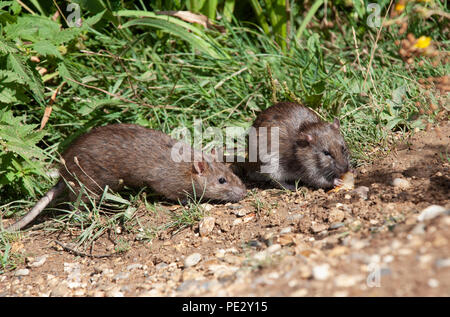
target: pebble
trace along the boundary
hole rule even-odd
[[[329,228],[330,229],[336,229],[341,227],[345,225],[343,222],[335,222],[331,224]]]
[[[255,217],[255,213],[250,213],[246,215],[242,218],[244,224],[245,223],[246,223],[254,219]]]
[[[119,273],[114,276],[112,280],[115,281],[121,280],[128,279],[130,275],[128,272],[121,272]]]
[[[266,249],[268,253],[274,253],[280,250],[281,249],[281,245],[279,244],[274,244],[270,246]]]
[[[314,279],[323,281],[324,280],[328,279],[329,275],[330,277],[330,272],[329,268],[330,268],[329,264],[325,263],[325,264],[315,266],[312,270],[312,274]]]
[[[234,210],[238,210],[242,208],[243,208],[243,206],[238,204],[233,204],[226,207],[229,209]]]
[[[437,288],[439,285],[439,281],[433,278],[432,278],[428,280],[428,286],[432,288]]]
[[[402,189],[406,189],[410,187],[411,186],[409,181],[403,178],[394,178],[392,182],[392,185],[395,187]]]
[[[411,231],[411,233],[417,235],[421,235],[425,234],[425,229],[426,227],[424,223],[420,223],[416,225]]]
[[[127,270],[130,271],[136,269],[142,269],[145,267],[142,264],[138,263],[133,263],[135,264],[131,264],[127,266]]]
[[[286,234],[292,232],[292,227],[285,227],[287,228],[283,228],[280,232],[280,235]]]
[[[213,205],[206,203],[200,205],[206,212],[211,211],[214,207]]]
[[[446,212],[446,208],[443,207],[438,205],[432,205],[422,210],[417,219],[419,220],[417,221],[422,221],[432,219],[436,217],[445,212]]]
[[[206,236],[210,234],[214,228],[215,224],[215,218],[211,216],[209,216],[204,218],[203,218],[199,224],[199,231],[201,236]]]
[[[435,262],[435,266],[438,268],[443,268],[450,267],[450,258],[447,258],[443,259],[437,259]]]
[[[345,217],[345,213],[342,210],[338,209],[333,209],[329,212],[328,217],[328,221],[331,223],[337,222],[341,222],[343,221]]]
[[[192,267],[199,263],[201,261],[202,257],[200,253],[194,253],[185,258],[184,262],[184,266],[185,268]]]
[[[19,269],[15,271],[14,275],[19,277],[20,276],[25,276],[29,275],[29,271],[30,273],[29,269]]]
[[[292,223],[298,222],[298,221],[304,217],[304,215],[302,214],[291,214],[293,215],[288,215],[286,218],[286,220]]]
[[[312,223],[311,230],[315,233],[317,233],[327,229],[327,225],[326,225],[322,223],[314,223],[313,225]]]
[[[45,262],[48,256],[49,255],[43,255],[33,259],[35,258],[28,258],[26,259],[28,262],[27,266],[30,267],[38,267],[42,266]]]
[[[367,200],[368,198],[368,196],[369,188],[365,186],[360,186],[356,188],[351,192],[357,195],[360,199]]]
[[[343,274],[338,276],[337,276],[334,281],[334,282],[337,287],[351,287],[355,285],[359,282],[363,280],[364,280],[364,276],[360,275],[351,275]]]

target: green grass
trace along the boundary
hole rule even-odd
[[[263,31],[251,22],[228,18],[216,23],[225,27],[225,33],[193,27],[185,22],[158,18],[148,13],[134,14],[123,10],[114,16],[112,11],[81,11],[88,22],[80,29],[65,29],[64,37],[55,38],[52,32],[57,32],[63,20],[51,22],[50,16],[40,16],[48,33],[28,34],[30,29],[13,27],[27,23],[28,13],[7,9],[1,20],[0,61],[0,112],[0,147],[4,150],[0,155],[0,198],[3,215],[9,217],[16,212],[23,213],[27,207],[54,184],[45,174],[46,170],[57,163],[59,155],[73,140],[93,127],[118,122],[135,123],[169,133],[178,127],[188,127],[192,132],[194,119],[202,119],[204,128],[234,126],[249,127],[258,113],[271,105],[273,100],[301,101],[313,108],[329,122],[336,116],[341,119],[342,131],[350,147],[354,166],[373,159],[374,150],[389,151],[388,136],[394,131],[410,131],[416,127],[424,128],[422,119],[431,120],[434,115],[420,115],[415,102],[425,104],[429,102],[418,82],[418,78],[449,74],[450,65],[442,63],[435,67],[426,58],[423,67],[409,67],[400,59],[395,41],[404,37],[397,34],[397,24],[384,29],[377,43],[366,84],[365,77],[378,30],[366,27],[363,10],[336,4],[341,22],[330,28],[320,27],[320,20],[325,15],[321,6],[314,17],[301,15],[302,9],[291,3],[295,18],[291,19],[292,35],[288,51],[281,46],[277,35]],[[120,212],[106,221],[97,217],[102,212],[93,206],[90,221],[72,216],[85,231],[79,242],[88,244],[123,220],[130,204],[123,204]],[[408,30],[417,36],[428,35],[439,43],[441,52],[448,48],[449,40],[443,31],[441,18],[435,15],[426,20],[412,14]],[[182,228],[199,220],[203,214],[194,201],[187,210],[174,219],[170,227]],[[42,132],[36,132],[50,98],[57,87],[62,87],[55,100],[49,120]],[[5,138],[6,129],[19,129],[21,138],[17,140]],[[40,77],[35,66],[46,67],[47,73]],[[6,257],[8,243],[4,242],[0,256]],[[265,20],[274,22],[279,18],[266,13]],[[40,56],[40,62],[30,62],[30,56]],[[445,3],[436,1],[439,9],[445,8]],[[334,12],[328,6],[328,21]],[[6,116],[14,116],[15,120],[5,120]]]

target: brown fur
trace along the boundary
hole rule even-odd
[[[124,186],[139,188],[146,186],[163,195],[170,200],[185,200],[187,194],[192,195],[195,187],[197,198],[203,194],[205,199],[228,201],[237,201],[245,197],[245,187],[240,180],[225,164],[214,161],[212,157],[196,152],[197,156],[202,161],[197,164],[202,170],[196,170],[196,163],[190,162],[174,162],[171,157],[171,149],[178,141],[160,131],[148,129],[137,125],[129,124],[115,124],[97,128],[77,139],[66,151],[63,156],[66,165],[61,167],[60,174],[64,179],[73,182],[77,187],[77,183],[74,176],[89,189],[96,193],[101,193],[107,184],[114,191],[118,191]],[[220,184],[218,180],[222,177],[226,179],[226,184]]]
[[[336,118],[333,124],[322,121],[316,113],[306,107],[299,104],[287,102],[280,102],[270,107],[259,114],[252,127],[257,128],[257,141],[261,139],[258,128],[267,127],[269,132],[272,127],[279,127],[279,164],[277,172],[261,174],[261,168],[266,164],[258,154],[258,162],[246,164],[248,177],[256,179],[270,179],[284,187],[291,189],[296,187],[292,184],[297,180],[306,185],[318,188],[330,188],[337,184],[339,177],[349,170],[349,155],[346,144],[339,130],[339,122]],[[249,144],[249,148],[258,146],[253,142]],[[270,151],[270,133],[267,142]]]
[[[115,124],[96,128],[78,138],[69,147],[64,153],[60,173],[61,179],[36,205],[31,211],[20,220],[8,228],[9,232],[21,229],[31,222],[55,197],[63,193],[66,188],[64,180],[71,185],[73,191],[69,191],[69,200],[74,200],[79,195],[81,183],[96,197],[103,192],[104,188],[108,185],[113,191],[119,191],[125,186],[136,188],[148,187],[171,200],[176,201],[186,202],[188,196],[219,201],[237,202],[246,196],[246,187],[225,163],[216,162],[212,156],[194,150],[188,145],[184,144],[185,148],[191,150],[194,160],[175,162],[171,157],[172,148],[178,141],[159,131],[148,129],[134,124]],[[88,197],[82,197],[85,201]]]

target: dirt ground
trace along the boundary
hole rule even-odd
[[[295,193],[274,189],[250,189],[247,198],[236,204],[215,205],[204,204],[207,215],[201,223],[178,231],[163,230],[152,240],[142,240],[138,234],[119,227],[116,233],[120,239],[111,240],[106,233],[95,242],[93,254],[110,254],[117,250],[119,241],[126,241],[129,250],[110,257],[94,258],[75,255],[59,246],[55,240],[69,246],[74,236],[69,232],[58,234],[37,228],[26,232],[13,246],[24,255],[25,262],[17,268],[0,276],[0,296],[450,296],[450,122],[441,122],[440,126],[429,131],[416,133],[405,142],[400,142],[390,154],[356,170],[355,190],[331,193],[303,188]],[[182,206],[162,205],[159,211],[151,215],[143,207],[138,211],[145,226],[158,226],[168,221],[170,213],[179,212]]]

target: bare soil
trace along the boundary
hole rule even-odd
[[[95,255],[108,254],[113,256],[98,258],[76,255],[62,248],[55,240],[69,247],[79,232],[54,232],[33,227],[13,244],[14,251],[22,253],[24,261],[18,268],[0,275],[0,296],[450,296],[450,122],[442,122],[439,127],[416,133],[405,141],[399,142],[388,155],[356,169],[355,190],[332,193],[304,188],[294,192],[271,189],[251,188],[246,199],[236,204],[214,205],[202,204],[211,226],[208,233],[207,223],[176,230],[159,230],[153,239],[141,239],[142,233],[125,227],[117,228],[115,233],[102,235],[88,251]],[[137,213],[143,227],[154,228],[166,224],[171,218],[169,214],[179,212],[184,207],[161,204],[156,213],[148,213],[142,204]],[[443,211],[432,214],[423,210],[432,205],[442,206]],[[398,184],[392,185],[395,178],[401,179]],[[426,215],[431,219],[421,219]]]

